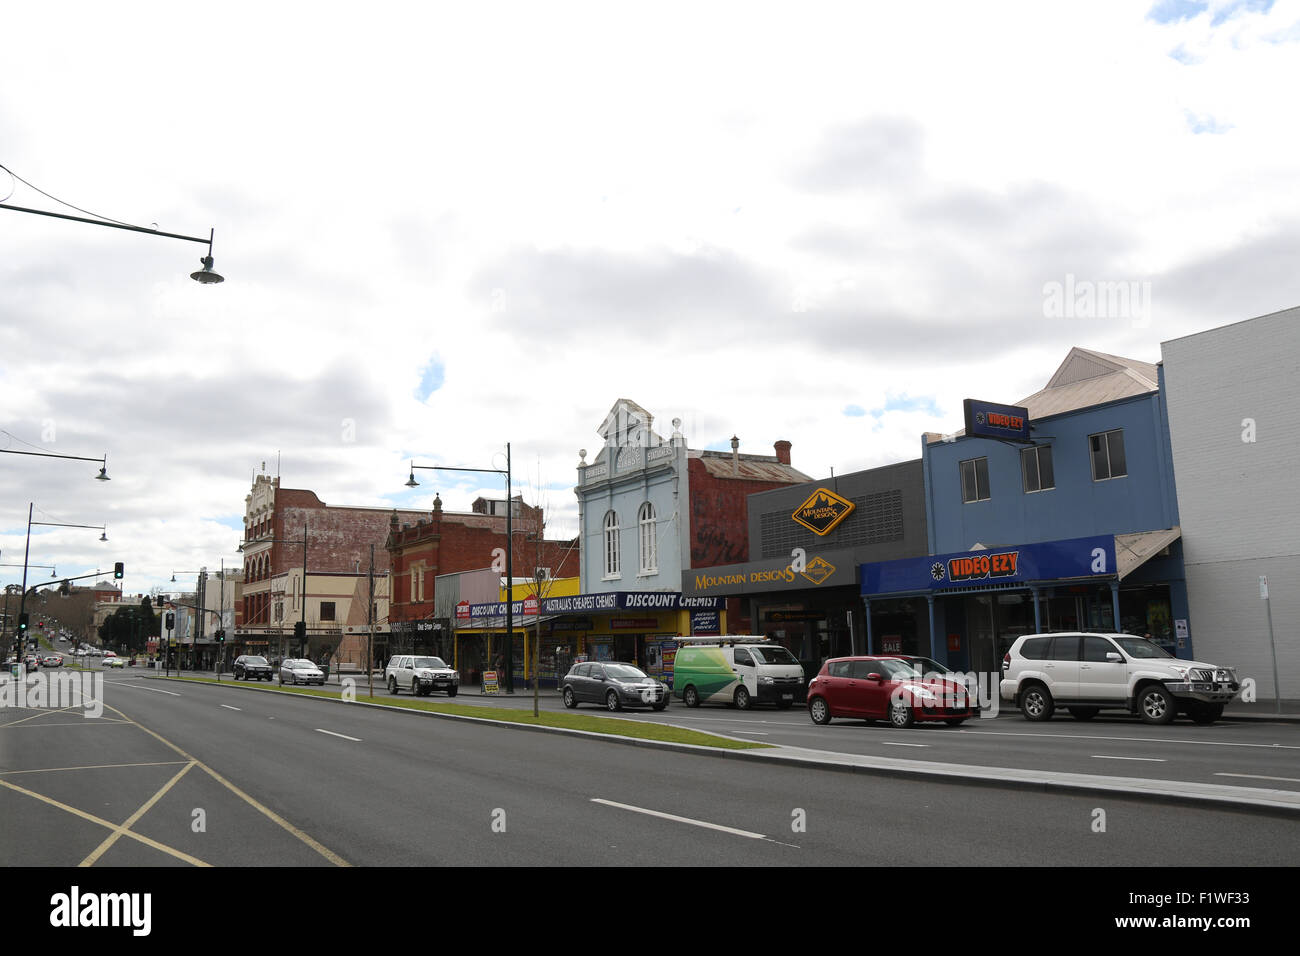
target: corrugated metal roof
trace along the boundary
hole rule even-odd
[[[797,483],[812,481],[811,477],[790,466],[781,463],[773,457],[739,455],[739,462],[733,462],[732,456],[727,453],[700,453],[700,460],[710,475],[717,478]]]
[[[1115,535],[1115,544],[1118,580],[1122,580],[1181,536],[1180,525],[1169,529]]]

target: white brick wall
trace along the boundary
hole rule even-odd
[[[1268,574],[1282,696],[1300,699],[1300,461],[1300,307],[1167,342],[1162,344],[1174,465],[1183,538],[1193,643],[1197,659],[1236,666],[1241,676],[1255,677],[1263,697],[1274,695],[1265,611],[1257,577]],[[1254,442],[1243,441],[1248,419],[1254,422]]]

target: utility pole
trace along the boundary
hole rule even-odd
[[[373,541],[370,546],[370,561],[368,575],[368,606],[367,610],[368,624],[368,647],[367,660],[368,690],[369,696],[373,698],[374,651],[374,630],[375,626],[374,615],[374,546]]]

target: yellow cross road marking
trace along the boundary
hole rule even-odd
[[[112,830],[118,830],[118,825],[76,808],[4,780],[0,780],[0,786],[29,796],[63,810],[88,821]],[[147,837],[132,831],[122,831],[124,835],[193,865],[206,867],[211,865],[197,858]]]
[[[154,766],[164,766],[181,764],[186,761],[168,761],[164,762],[131,763],[106,765],[93,765],[70,767],[47,768],[24,770],[0,771],[0,776],[23,774],[102,769],[109,769]]]
[[[156,739],[186,759],[192,762],[244,801],[317,852],[334,865],[342,867],[351,866],[345,860],[250,796],[209,767],[157,733],[133,720],[115,708],[105,705],[107,709],[119,714],[122,718]]]
[[[40,708],[23,708],[26,709],[35,709],[37,712],[25,717],[0,726],[1,727],[8,727],[41,717],[65,712],[76,709],[85,709],[84,705],[79,704],[55,710],[51,710]]]
[[[130,827],[142,817],[194,766],[194,762],[190,762],[179,771],[159,790],[122,824],[79,864],[80,867],[90,867],[123,835],[129,831]]]

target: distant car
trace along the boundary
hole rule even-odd
[[[24,662],[27,672],[38,670],[40,663],[40,658],[35,655],[28,654],[24,659]]]
[[[48,655],[42,659],[42,666],[47,667],[59,667],[63,665],[64,661],[62,656],[56,654],[54,655]]]
[[[318,667],[309,660],[301,659],[287,659],[282,662],[279,672],[279,683],[304,684],[316,684],[323,685],[325,681],[325,675]]]
[[[425,696],[435,691],[445,691],[450,698],[456,696],[459,688],[459,673],[451,668],[440,657],[421,655],[395,655],[385,668],[385,679],[390,693],[395,695],[408,688],[413,695]]]
[[[659,712],[667,707],[670,693],[666,684],[652,678],[634,665],[617,662],[583,662],[574,665],[561,682],[562,699],[567,708],[576,708],[579,703],[602,704],[608,711],[618,711],[627,706],[648,706]]]
[[[110,657],[106,656],[102,663],[102,667],[113,668],[123,668],[125,665],[125,661],[123,658],[115,656]]]
[[[963,682],[946,679],[925,666],[898,657],[867,656],[829,659],[808,687],[808,713],[815,724],[826,724],[836,717],[859,718],[869,721],[886,720],[897,728],[907,728],[917,722],[940,721],[955,726],[978,715],[978,706]]]
[[[273,679],[274,673],[273,669],[264,656],[256,655],[241,655],[234,661],[233,670],[235,679],[262,680],[269,681]]]

